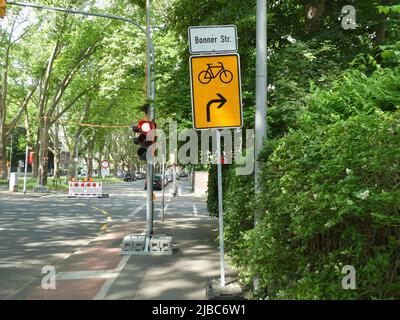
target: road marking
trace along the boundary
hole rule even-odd
[[[162,206],[159,210],[158,218],[159,217],[163,216],[162,215]],[[169,205],[168,202],[167,204],[164,208],[164,214],[165,214]]]
[[[197,208],[195,204],[193,204],[193,210],[194,216],[198,216],[198,212]]]
[[[112,222],[112,218],[110,214],[106,211],[102,209],[96,207],[92,207],[93,209],[98,210],[104,215],[106,216],[106,222],[101,225],[100,229],[104,231],[105,230],[108,228],[108,223],[111,223]]]
[[[0,231],[29,231],[28,229],[24,229],[8,228],[4,228],[0,227]]]
[[[146,205],[147,204],[142,204],[142,205],[133,210],[129,215],[129,217],[135,217],[137,213],[141,211]]]
[[[111,274],[100,290],[93,299],[94,300],[104,300],[104,299],[109,291],[113,285],[118,276],[125,266],[129,260],[131,256],[127,255],[122,258],[116,268]]]
[[[56,273],[56,280],[79,280],[83,279],[102,278],[109,278],[111,274],[112,274],[114,270],[110,269],[112,270],[95,270],[81,271],[61,272]]]

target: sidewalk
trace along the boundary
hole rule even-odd
[[[57,276],[56,289],[41,289],[41,275],[36,281],[19,292],[13,299],[151,299],[173,300],[206,299],[206,281],[210,278],[219,278],[219,251],[217,246],[216,237],[218,230],[218,223],[217,219],[209,217],[205,207],[204,199],[191,197],[186,193],[184,197],[170,199],[167,209],[166,220],[162,223],[158,217],[159,212],[155,209],[155,217],[154,230],[156,234],[172,234],[175,242],[175,253],[171,256],[125,256],[121,255],[120,245],[124,236],[144,231],[145,223],[134,217],[131,222],[112,226],[108,230],[74,253],[56,267]],[[234,272],[227,265],[226,270],[226,277],[234,276]]]

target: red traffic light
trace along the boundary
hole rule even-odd
[[[137,126],[132,126],[132,130],[135,132],[139,133],[139,135],[133,139],[134,143],[140,146],[137,152],[139,159],[146,161],[147,159],[147,149],[156,141],[156,137],[150,137],[149,133],[156,128],[156,124],[152,121],[146,120],[140,120]]]
[[[146,135],[153,129],[155,129],[155,123],[151,121],[145,120],[140,120],[138,124],[138,128],[140,132],[141,133]]]

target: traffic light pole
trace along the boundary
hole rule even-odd
[[[147,52],[146,56],[147,92],[146,96],[151,105],[147,116],[149,120],[154,121],[155,117],[154,98],[155,100],[155,76],[151,74],[151,67],[155,62],[154,54],[155,55],[154,47],[152,42],[150,28],[150,0],[146,0],[146,29],[133,20],[124,17],[106,14],[95,13],[78,10],[67,9],[19,2],[7,2],[7,5],[12,5],[24,7],[29,7],[43,10],[61,12],[90,16],[122,21],[132,24],[141,30],[146,36]],[[146,231],[146,250],[148,250],[149,240],[153,233],[154,208],[153,195],[153,182],[154,170],[153,161],[147,161],[147,212],[146,216],[147,220]]]
[[[146,219],[146,237],[145,250],[147,253],[150,249],[150,240],[153,235],[154,208],[153,191],[153,186],[154,168],[152,159],[147,158],[147,196]],[[154,113],[153,97],[154,95],[154,86],[152,86],[152,81],[155,79],[151,79],[151,65],[150,58],[151,60],[150,52],[151,42],[150,19],[150,0],[146,0],[146,35],[147,43],[146,41],[147,51],[146,61],[147,85],[147,98],[150,103],[147,116],[148,120],[153,121],[155,120]],[[154,156],[154,152],[149,152],[151,158]],[[153,151],[154,147],[152,144],[150,147]]]

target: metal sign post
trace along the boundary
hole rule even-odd
[[[154,208],[153,193],[154,165],[153,164],[152,159],[147,159],[147,194],[146,217],[146,237],[145,252],[150,252],[150,240],[153,235]],[[146,89],[147,97],[148,101],[150,101],[150,107],[148,111],[147,116],[150,121],[155,121],[154,103],[153,105],[154,92],[151,91],[154,90],[154,86],[152,86],[151,65],[151,49],[150,51],[152,40],[151,42],[150,9],[150,0],[146,0],[146,39],[147,53],[146,57],[147,65],[147,85]],[[149,152],[148,155],[151,157],[155,156],[153,152],[151,152],[151,156]],[[152,145],[149,149],[153,149]]]
[[[165,156],[163,156],[162,169],[162,221],[164,221],[165,217]]]
[[[220,272],[221,286],[225,287],[225,271],[224,248],[224,236],[223,213],[223,205],[222,182],[222,168],[221,145],[221,134],[220,129],[217,129],[216,137],[217,141],[217,165],[218,187],[218,198],[219,220],[219,224],[220,260]]]
[[[217,163],[218,195],[220,254],[220,281],[221,287],[225,287],[224,235],[223,214],[222,169],[221,129],[240,128],[243,124],[242,100],[240,70],[240,57],[237,53],[237,31],[234,25],[224,26],[190,27],[188,31],[189,35],[190,51],[194,55],[190,57],[190,71],[193,124],[194,130],[216,129],[217,151]],[[206,55],[199,55],[199,53],[209,53]]]
[[[25,160],[24,177],[23,190],[25,196],[26,194],[27,177],[28,163],[28,159],[29,147],[27,144],[26,149]]]

